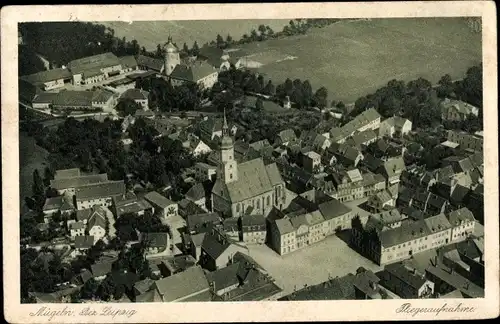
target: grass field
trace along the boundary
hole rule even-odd
[[[375,19],[368,21],[346,21],[337,23],[321,29],[312,30],[306,35],[297,36],[243,45],[246,51],[260,54],[250,58],[257,61],[260,55],[266,59],[258,70],[276,83],[282,83],[287,77],[292,78],[309,79],[314,89],[324,85],[329,91],[329,98],[351,102],[363,95],[373,92],[394,78],[408,81],[422,76],[432,82],[437,82],[441,76],[447,73],[454,79],[463,77],[467,68],[481,61],[481,34],[472,32],[462,18],[421,18],[417,19]],[[269,57],[274,55],[274,63],[268,63],[273,60]],[[293,59],[283,60],[286,56]]]
[[[349,103],[361,96],[372,92],[394,78],[407,81],[422,77],[434,82],[447,72],[454,79],[462,77],[469,66],[481,62],[481,34],[471,31],[463,18],[425,18],[401,19],[374,19],[366,21],[342,21],[321,29],[312,29],[305,35],[245,44],[242,48],[252,54],[249,60],[267,77],[272,79],[275,84],[283,82],[287,77],[293,78],[309,79],[314,89],[324,85],[329,91],[329,99],[342,100]],[[108,22],[102,23],[113,28],[118,37],[134,38],[151,50],[158,43],[166,41],[169,33],[179,45],[185,42],[191,44],[195,39],[200,44],[214,39],[217,32],[225,37],[229,33],[236,39],[261,23],[269,25],[276,30],[280,30],[289,21],[285,20],[215,20],[217,21],[136,22],[132,24],[121,22]]]
[[[249,34],[252,29],[256,29],[261,24],[268,25],[275,31],[282,30],[284,25],[288,24],[289,20],[205,20],[201,21],[140,21],[130,24],[127,22],[96,22],[114,29],[117,37],[124,37],[128,40],[136,39],[140,45],[149,50],[155,50],[158,43],[166,43],[169,33],[178,46],[182,46],[184,42],[190,47],[196,40],[200,46],[205,43],[215,40],[218,33],[225,39],[229,33],[236,40],[240,39],[244,33]]]

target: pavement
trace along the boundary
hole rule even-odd
[[[257,261],[275,279],[277,284],[283,289],[285,295],[292,293],[295,289],[299,289],[303,288],[305,284],[310,285],[318,284],[329,279],[329,277],[343,276],[349,273],[355,273],[358,267],[363,267],[374,272],[382,270],[382,268],[359,254],[350,248],[345,242],[333,234],[322,241],[309,246],[286,255],[281,256],[265,245],[248,245],[249,255]]]
[[[162,224],[167,225],[171,228],[173,236],[174,251],[174,255],[182,254],[182,252],[179,248],[182,244],[182,233],[186,225],[186,221],[180,216],[178,215],[174,215],[176,216],[170,216],[166,219],[162,218]]]

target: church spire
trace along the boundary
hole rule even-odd
[[[228,126],[226,116],[226,111],[224,106],[224,119],[222,131],[223,136],[228,136]]]

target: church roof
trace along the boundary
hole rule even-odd
[[[212,74],[217,72],[213,67],[204,62],[199,62],[190,66],[183,64],[179,64],[175,67],[170,76],[171,78],[183,80],[192,82],[196,82]]]
[[[276,166],[271,166],[266,167],[263,161],[260,157],[240,164],[238,166],[238,181],[227,183],[227,187],[230,199],[233,203],[245,200],[259,195],[272,190],[273,183],[274,184],[282,182],[282,181]]]

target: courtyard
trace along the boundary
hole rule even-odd
[[[182,234],[181,234],[186,226],[186,222],[185,221],[181,216],[177,215],[173,216],[169,216],[167,219],[163,218],[162,219],[162,224],[167,225],[171,228],[172,233],[173,237],[172,239],[174,246],[174,253],[175,255],[180,254],[182,254],[182,251],[178,248],[183,245],[182,244]]]
[[[277,284],[284,290],[283,295],[291,294],[295,289],[300,289],[306,285],[315,285],[337,276],[343,276],[349,273],[355,273],[358,266],[375,272],[383,269],[371,261],[365,258],[352,249],[340,238],[334,235],[320,242],[289,254],[281,256],[265,245],[248,245],[249,251],[249,255],[265,268],[271,276],[275,279]]]

